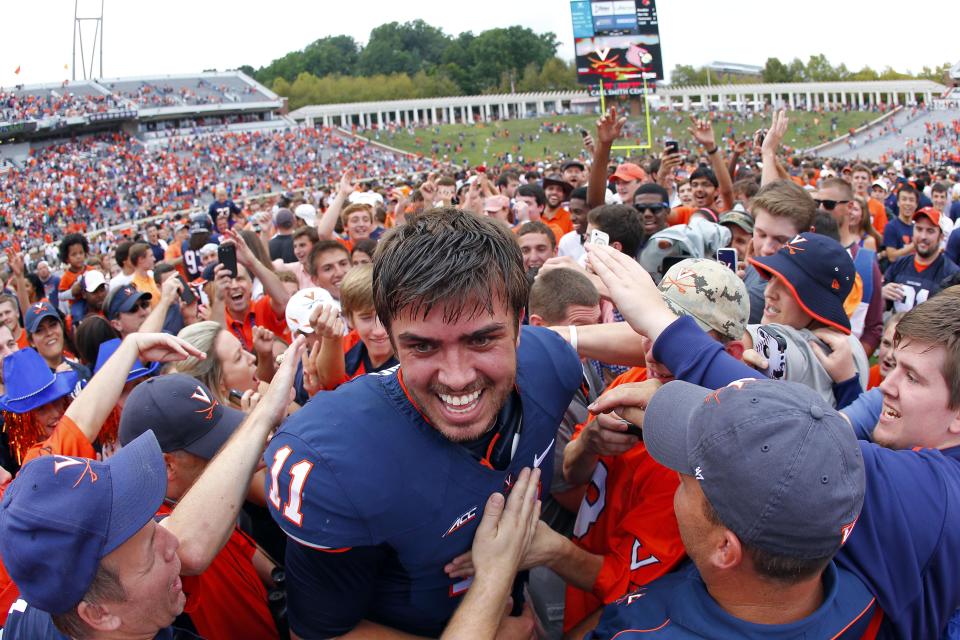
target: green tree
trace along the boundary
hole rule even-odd
[[[806,78],[810,81],[818,82],[831,81],[835,81],[839,79],[839,75],[824,54],[817,54],[811,56],[806,66]]]
[[[879,74],[869,66],[865,66],[861,69],[851,74],[849,79],[855,81],[874,81],[879,78]]]
[[[302,62],[303,70],[317,76],[321,76],[333,74],[348,75],[354,74],[360,52],[359,46],[351,36],[343,35],[326,37],[315,41],[303,49]]]
[[[784,83],[793,81],[788,66],[775,57],[771,57],[766,60],[762,74],[763,82],[770,83]]]
[[[382,73],[401,73],[412,74],[440,63],[444,52],[450,43],[450,38],[440,30],[419,19],[411,22],[401,23],[393,22],[380,25],[372,30],[367,44],[361,52],[357,61],[357,73],[369,76]]]
[[[684,86],[706,85],[708,82],[706,69],[702,67],[694,67],[691,65],[676,65],[671,73],[671,85]]]
[[[552,57],[543,64],[539,76],[539,86],[538,90],[545,91],[552,91],[577,89],[578,87],[575,65],[573,62],[567,63],[556,57]]]
[[[539,68],[550,58],[554,56],[558,43],[553,33],[536,34],[528,28],[519,26],[512,26],[507,28],[497,28],[485,31],[471,40],[470,45],[473,62],[470,73],[480,90],[495,88],[500,82],[504,71],[514,71],[518,77],[523,69],[532,62]]]

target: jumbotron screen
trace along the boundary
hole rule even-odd
[[[571,5],[578,82],[596,86],[603,80],[605,93],[635,93],[629,89],[642,87],[644,80],[648,86],[664,78],[660,40],[655,0],[572,0]]]

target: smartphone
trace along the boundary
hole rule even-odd
[[[609,234],[606,233],[597,229],[593,229],[590,233],[590,243],[594,245],[598,245],[609,246]]]
[[[669,139],[665,141],[665,149],[668,154],[674,154],[679,153],[679,145],[678,141],[674,140],[669,140]]]
[[[229,389],[229,399],[233,402],[239,406],[242,398],[243,397],[243,393],[236,389]]]
[[[733,271],[737,271],[737,254],[736,249],[727,247],[728,248],[719,248],[716,252],[716,260],[721,263],[726,265]]]
[[[236,246],[232,242],[218,245],[218,260],[220,264],[224,265],[231,274],[231,277],[236,278],[238,273],[236,254]]]
[[[182,287],[180,297],[183,302],[188,305],[193,304],[197,299],[196,295],[183,277],[179,275],[176,277],[180,280]]]
[[[762,371],[767,377],[774,379],[782,379],[786,373],[786,354],[787,344],[786,339],[771,327],[763,326],[757,328],[757,339],[754,349],[768,361],[768,367]]]
[[[585,129],[580,127],[579,132],[582,138],[585,138],[589,136],[589,132]]]

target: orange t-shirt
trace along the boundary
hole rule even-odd
[[[165,261],[172,261],[182,257],[182,249],[179,243],[173,242],[167,246],[164,257]],[[182,260],[175,268],[185,280],[189,278]]]
[[[886,209],[882,203],[873,198],[869,198],[867,200],[869,212],[871,216],[873,226],[880,235],[883,236],[883,231],[888,222],[888,217],[886,211]]]
[[[69,291],[77,280],[87,271],[93,270],[94,267],[87,265],[81,273],[75,273],[69,267],[65,270],[61,278],[58,288],[59,291]]]
[[[871,366],[869,370],[868,386],[867,387],[868,390],[879,386],[883,379],[880,373],[880,368],[879,364],[874,364],[876,365]]]
[[[27,333],[25,329],[22,329],[20,335],[17,339],[17,344],[19,349],[23,349],[29,347],[29,342]]]
[[[673,508],[674,494],[680,482],[676,473],[652,460],[642,442],[622,455],[600,457],[581,504],[574,529],[574,543],[589,552],[603,556],[603,564],[592,591],[588,592],[567,585],[564,619],[564,632],[569,631],[597,609],[671,571],[685,556]],[[612,381],[608,387],[646,380],[646,369],[634,367]],[[573,438],[577,438],[585,424],[577,426]],[[595,419],[591,413],[586,422]]]
[[[259,326],[269,329],[279,338],[289,343],[291,339],[284,315],[275,314],[272,306],[272,301],[269,296],[265,295],[252,303],[246,317],[242,319],[234,319],[229,310],[225,310],[225,317],[227,329],[240,341],[245,350],[253,352],[253,326]]]
[[[573,225],[571,215],[567,209],[560,207],[554,213],[552,218],[547,216],[545,211],[542,217],[542,221],[559,227],[562,232],[558,238],[567,233],[573,230]]]
[[[690,217],[695,210],[694,208],[683,206],[679,206],[672,209],[667,218],[667,222],[668,226],[688,224]]]
[[[252,562],[252,558],[257,548],[255,543],[235,526],[224,547],[220,550],[206,570],[196,576],[182,576],[183,589],[188,599],[183,612],[189,615],[199,635],[205,638],[262,638],[268,640],[279,637],[267,600],[267,592]],[[157,512],[157,516],[168,516],[173,510],[164,502]]]
[[[45,440],[30,447],[24,456],[23,464],[43,455],[61,455],[85,458],[95,459],[97,454],[92,444],[86,437],[73,420],[66,416],[63,416],[49,437]]]

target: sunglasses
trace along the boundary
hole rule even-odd
[[[815,199],[815,201],[819,207],[821,207],[827,211],[833,211],[837,205],[846,204],[850,202],[849,200],[835,200]]]
[[[666,211],[670,209],[669,205],[663,204],[644,204],[642,205],[638,204],[634,205],[634,209],[641,214],[647,212],[645,211],[650,211],[652,214],[657,215],[664,211]]]
[[[130,312],[138,310],[146,309],[150,307],[150,302],[145,299],[140,299]]]

